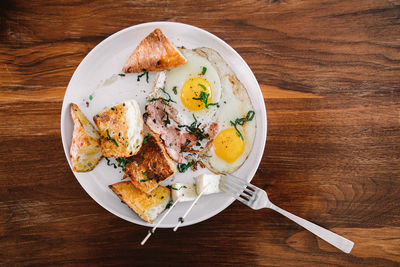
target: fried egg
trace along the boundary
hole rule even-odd
[[[178,111],[178,116],[182,124],[190,125],[194,120],[193,114],[199,123],[206,124],[214,120],[215,114],[218,108],[217,105],[221,96],[221,85],[220,78],[216,69],[206,58],[191,50],[187,49],[180,49],[181,53],[184,55],[188,62],[186,64],[162,73],[158,77],[155,89],[158,96],[165,97],[169,96],[171,100],[169,104]],[[163,88],[164,92],[160,89]]]
[[[206,154],[206,161],[205,163],[210,170],[216,173],[229,173],[233,172],[241,166],[247,158],[251,150],[254,140],[256,126],[254,118],[250,121],[243,122],[243,125],[235,124],[236,128],[230,123],[251,116],[252,112],[252,107],[247,103],[243,103],[234,97],[228,101],[231,104],[224,105],[218,115],[218,119],[219,131],[213,141],[212,145]]]

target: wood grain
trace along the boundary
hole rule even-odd
[[[0,6],[0,205],[0,265],[134,265],[211,266],[220,265],[263,266],[280,265],[287,266],[322,265],[349,266],[360,265],[383,266],[399,266],[400,260],[400,2],[387,0],[343,1],[324,0],[250,1],[153,1],[1,1]],[[146,233],[146,228],[126,222],[109,213],[93,201],[78,184],[65,159],[60,136],[60,111],[66,86],[79,63],[94,46],[111,34],[126,27],[149,21],[176,21],[197,26],[217,35],[238,51],[254,72],[261,86],[268,113],[268,136],[264,156],[253,182],[268,191],[272,201],[279,206],[353,240],[355,245],[351,255],[344,254],[273,211],[267,210],[253,211],[238,203],[233,204],[219,215],[197,225],[180,229],[177,233],[162,228],[143,248],[138,244]]]

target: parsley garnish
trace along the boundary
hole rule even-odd
[[[191,167],[195,162],[196,161],[192,161],[186,164],[182,163],[183,164],[179,164],[178,163],[177,168],[180,173],[183,173],[187,171],[187,169]]]
[[[195,97],[191,98],[195,100],[199,100],[203,103],[204,103],[206,108],[209,109],[207,108],[211,105],[217,105],[218,108],[219,106],[219,104],[217,103],[208,103],[208,99],[210,95],[211,94],[204,92],[206,91],[201,91],[200,95],[201,96],[197,98]],[[207,89],[204,85],[200,84],[199,85],[204,89],[202,90],[207,90]]]
[[[182,186],[178,188],[172,187],[172,185],[167,185],[166,187],[173,190],[180,190],[182,188],[188,188],[186,186]]]
[[[108,166],[112,166],[116,169],[118,167],[122,168],[123,171],[126,171],[126,165],[131,162],[135,162],[136,163],[134,160],[130,160],[126,158],[120,157],[115,158],[118,164],[111,162],[109,158],[105,157]]]
[[[166,119],[164,120],[163,121],[165,125],[166,126],[171,123],[169,118],[169,114],[164,110],[164,114],[163,119],[166,115]]]
[[[126,171],[126,165],[129,163],[134,161],[135,160],[130,160],[126,158],[122,157],[117,157],[116,160],[118,163],[117,167],[121,167],[123,171]]]
[[[89,100],[93,100],[93,96],[91,94],[89,97]]]
[[[141,179],[140,182],[145,182],[149,180],[148,176],[147,175],[147,174],[149,170],[147,170],[144,172],[142,171],[141,173],[147,178],[145,179]]]
[[[197,84],[201,87],[202,87],[203,90],[207,91],[207,88],[202,84]]]
[[[138,74],[137,81],[140,81],[141,77],[145,75],[146,75],[146,82],[148,83],[149,82],[149,78],[148,73],[145,69],[143,69],[143,73],[139,75]]]
[[[107,129],[106,134],[107,132],[108,139],[112,141],[118,148],[119,146],[115,139],[113,137],[112,139],[109,133],[109,129]]]
[[[173,201],[171,199],[167,205],[166,204],[166,209],[168,209],[173,205]]]
[[[197,120],[194,114],[192,114],[194,119],[194,122],[190,125],[178,125],[179,128],[185,127],[188,132],[194,134],[199,141],[200,139],[200,141],[206,138],[209,138],[209,134],[207,133],[205,133],[204,128],[200,129],[199,127],[201,124],[202,123],[197,123]]]
[[[175,95],[177,95],[177,86],[174,86],[172,89]]]
[[[168,99],[162,98],[164,97],[153,98],[148,101],[151,102],[158,100],[161,100],[163,104],[168,105],[168,107],[170,102],[176,103],[173,99],[172,101],[170,94],[166,92],[164,88],[160,88],[161,91],[168,96]]]
[[[127,76],[123,73],[119,73],[118,75],[122,77],[123,77]]]
[[[144,137],[143,141],[143,145],[145,145],[150,137],[151,137],[151,134],[149,133]]]
[[[115,163],[110,163],[112,162],[108,159],[110,158],[105,157],[105,158],[107,162],[108,167],[109,166],[113,166],[116,170],[117,167]]]
[[[206,67],[202,67],[202,70],[201,74],[204,75],[206,73],[207,69]]]
[[[237,136],[238,135],[243,141],[243,137],[241,133],[237,128],[237,125],[239,125],[243,126],[245,122],[253,120],[254,116],[255,116],[255,112],[251,110],[247,113],[246,117],[240,118],[241,119],[236,119],[234,122],[230,121],[230,124],[235,128]]]

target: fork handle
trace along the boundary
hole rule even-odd
[[[319,237],[334,246],[346,253],[350,253],[355,243],[351,241],[328,230],[306,220],[286,211],[271,203],[267,207],[276,211],[286,217],[290,219],[306,229]]]

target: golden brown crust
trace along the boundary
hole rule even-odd
[[[177,169],[173,161],[166,152],[161,140],[156,135],[151,135],[151,137],[145,139],[146,142],[135,156],[128,158],[133,161],[127,164],[124,178],[129,178],[134,185],[140,190],[147,194],[151,192],[163,181],[176,173]]]
[[[100,142],[100,138],[99,134],[92,124],[88,120],[81,111],[79,107],[75,104],[71,102],[70,110],[74,125],[73,135],[70,150],[70,158],[72,166],[73,171],[82,172],[86,172],[92,170],[98,163],[102,157]]]
[[[131,140],[129,140],[128,131],[129,127],[134,127],[129,125],[127,118],[127,105],[124,103],[120,103],[95,115],[93,119],[96,125],[100,132],[101,136],[101,144],[102,148],[103,156],[108,157],[128,157],[134,155],[138,152],[142,142],[143,138],[143,133],[141,129],[140,136],[140,140],[136,140],[139,143],[131,144]],[[139,124],[141,124],[143,130],[143,120],[140,115],[140,120]]]
[[[144,39],[140,43],[128,59],[123,68],[124,73],[138,73],[144,71],[159,71],[173,68],[185,64],[187,61],[181,54],[177,48],[168,40],[161,30],[157,28],[152,32]]]
[[[170,190],[163,186],[159,186],[149,195],[146,194],[137,189],[130,181],[124,181],[109,186],[112,191],[127,205],[144,220],[151,223],[156,218],[158,214],[149,212],[151,208],[159,206],[160,210],[159,212],[160,214],[170,200]]]

